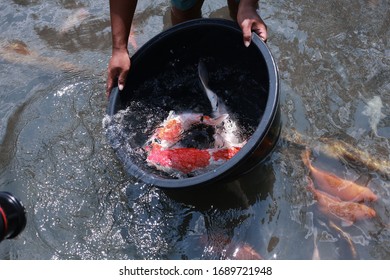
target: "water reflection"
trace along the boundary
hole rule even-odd
[[[104,96],[105,73],[111,46],[107,1],[33,1],[14,0],[2,5],[0,13],[0,64],[2,71],[0,85],[0,189],[13,192],[25,203],[28,214],[28,223],[25,231],[15,240],[4,240],[0,247],[0,259],[215,259],[228,257],[234,247],[248,245],[264,259],[310,259],[314,257],[324,259],[390,259],[389,209],[390,197],[388,171],[381,172],[342,156],[330,159],[321,152],[325,139],[342,140],[376,160],[389,161],[389,66],[389,1],[332,1],[324,3],[302,1],[283,1],[261,2],[262,14],[269,28],[269,45],[279,65],[281,81],[281,107],[284,130],[275,151],[265,164],[248,178],[196,194],[165,191],[141,184],[126,174],[106,141],[101,122],[107,102]],[[301,153],[307,146],[311,147],[316,162],[341,176],[361,183],[372,189],[379,199],[371,205],[377,213],[377,217],[346,227],[318,212],[315,201],[306,188],[308,171],[301,161]],[[140,1],[135,19],[134,36],[139,46],[169,26],[169,1]],[[223,1],[206,1],[204,15],[229,18]],[[78,9],[86,9],[90,14],[60,34],[62,24]],[[8,47],[19,42],[24,54]],[[74,70],[62,67],[62,63],[74,65]]]
[[[246,231],[252,222],[254,214],[253,206],[265,197],[269,197],[273,181],[270,177],[260,176],[256,182],[245,182],[246,178],[218,186],[210,186],[206,189],[195,189],[174,191],[170,190],[163,190],[144,185],[130,186],[125,190],[128,198],[128,204],[117,207],[114,215],[116,222],[122,226],[121,233],[130,250],[137,253],[136,258],[156,259],[192,259],[208,258],[218,259],[225,256],[226,251],[231,244],[248,244]],[[272,175],[272,166],[260,167],[253,173],[262,174],[258,171],[269,171]]]

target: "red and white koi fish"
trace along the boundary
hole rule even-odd
[[[188,174],[199,170],[220,165],[232,158],[245,145],[246,141],[242,141],[238,136],[239,132],[238,126],[230,117],[222,100],[219,100],[216,94],[207,87],[207,72],[202,62],[198,69],[200,79],[204,87],[207,96],[211,104],[213,111],[212,117],[201,114],[189,113],[177,114],[172,110],[165,121],[156,129],[154,133],[147,141],[144,149],[147,153],[146,161],[149,165],[154,167],[167,173],[175,173],[180,172],[184,174]],[[213,138],[213,145],[204,149],[184,146],[180,143],[184,133],[188,131],[196,125],[203,125],[211,127],[214,131]]]
[[[339,178],[333,174],[316,168],[312,165],[309,156],[309,151],[307,150],[302,153],[302,159],[305,164],[309,169],[317,184],[319,188],[326,192],[343,200],[360,202],[361,201],[377,201],[377,196],[367,187],[356,184],[355,182]]]
[[[201,169],[222,164],[234,156],[245,143],[236,146],[216,147],[205,149],[201,149],[189,147],[184,147],[180,146],[180,142],[182,135],[194,125],[203,124],[207,126],[216,127],[223,121],[223,118],[216,119],[200,114],[186,113],[177,115],[172,110],[167,119],[163,122],[161,126],[156,129],[155,132],[149,140],[144,148],[147,153],[147,161],[149,165],[153,166],[157,169],[170,173],[178,171],[187,174],[195,171]]]
[[[315,189],[313,182],[309,177],[308,179],[309,183],[308,183],[307,187],[317,201],[318,202],[319,210],[323,213],[332,217],[336,217],[340,219],[349,225],[353,224],[356,220],[362,220],[372,218],[376,216],[375,210],[363,204],[355,202],[349,201],[343,201],[324,192]]]

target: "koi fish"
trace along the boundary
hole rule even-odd
[[[212,116],[215,118],[220,118],[221,116],[225,116],[224,120],[223,125],[218,127],[217,135],[220,135],[219,142],[220,140],[219,146],[230,146],[241,145],[242,141],[239,136],[239,129],[237,124],[231,117],[231,115],[222,99],[221,99],[209,88],[208,83],[208,73],[204,63],[201,60],[198,65],[198,72],[202,85],[207,96],[211,104],[212,110]]]
[[[300,133],[294,129],[286,130],[281,136],[282,139],[290,144],[298,147],[299,148],[311,147],[315,146],[317,148],[323,153],[330,157],[335,158],[343,158],[351,162],[362,164],[370,170],[374,171],[383,176],[389,179],[390,173],[390,161],[377,155],[375,156],[370,155],[369,153],[363,150],[359,149],[355,146],[344,141],[337,139],[337,140],[329,138],[322,137],[317,139],[312,139],[309,137]],[[317,140],[321,143],[317,146]]]
[[[340,140],[336,141],[335,140],[326,138],[327,139],[323,139],[324,145],[320,147],[320,150],[330,156],[335,157],[342,157],[348,160],[355,162],[361,163],[369,169],[377,172],[389,178],[390,174],[390,162],[387,160],[379,158],[378,156],[374,157],[365,151],[359,149],[352,145]]]
[[[227,260],[263,260],[264,258],[251,246],[248,243],[240,241],[238,242],[232,241],[230,237],[225,236],[217,234],[212,237],[204,235],[200,238],[202,245],[204,245],[204,243],[208,243],[205,248],[205,252],[211,253],[215,253],[220,254],[220,259]]]
[[[309,150],[307,150],[302,153],[302,159],[305,164],[309,169],[319,187],[324,191],[343,200],[360,202],[361,201],[376,201],[377,197],[369,188],[359,185],[351,181],[340,178],[331,173],[326,172],[316,168],[311,164],[309,157]]]
[[[307,187],[317,201],[319,208],[321,212],[332,217],[336,217],[342,220],[348,225],[352,225],[355,221],[360,220],[368,219],[376,216],[375,210],[365,205],[356,202],[348,201],[343,201],[324,192],[315,189],[313,182],[309,177],[308,179],[309,183],[308,183]]]
[[[6,42],[6,44],[1,44],[0,49],[0,59],[4,59],[10,63],[25,64],[36,66],[42,66],[48,68],[61,70],[72,71],[78,71],[80,70],[77,66],[67,62],[65,62],[55,58],[45,57],[40,55],[36,52],[28,47],[23,41],[18,40],[14,40],[10,42]]]
[[[251,246],[245,243],[246,244],[240,244],[236,246],[235,245],[235,244],[230,245],[226,250],[225,255],[225,259],[232,260],[262,260],[263,258],[259,253],[254,250]]]
[[[187,174],[206,167],[219,165],[225,162],[231,158],[240,150],[241,146],[227,147],[223,148],[215,147],[206,149],[202,149],[190,147],[183,147],[180,142],[184,133],[190,129],[192,125],[203,124],[207,126],[216,127],[224,118],[215,119],[201,114],[187,113],[178,115],[172,110],[167,119],[163,122],[161,126],[156,129],[155,132],[149,140],[144,148],[148,155],[146,159],[147,163],[157,169],[170,173],[177,171]]]
[[[155,131],[151,137],[146,142],[144,149],[147,154],[146,162],[150,165],[169,174],[176,174],[178,173],[187,174],[208,168],[213,168],[222,164],[230,159],[239,152],[246,142],[241,140],[237,135],[239,134],[238,126],[230,117],[223,102],[217,98],[219,97],[207,87],[207,73],[202,63],[200,63],[198,68],[199,76],[212,107],[213,111],[212,117],[206,115],[195,113],[186,113],[178,114],[171,110],[169,115]],[[212,140],[208,143],[206,148],[192,147],[183,143],[183,136],[196,126],[204,126],[213,131]]]
[[[64,34],[68,32],[74,28],[78,26],[86,19],[90,16],[90,14],[87,9],[83,8],[80,8],[73,12],[62,24],[59,30],[60,35],[61,34]]]
[[[368,117],[371,128],[375,136],[378,136],[378,133],[377,128],[379,123],[385,116],[382,112],[383,104],[381,99],[380,96],[374,96],[373,98],[368,101],[366,106],[362,113],[366,116]]]

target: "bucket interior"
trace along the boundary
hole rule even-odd
[[[203,88],[198,75],[198,65],[201,60],[208,70],[209,86],[224,102],[235,120],[242,129],[242,137],[248,140],[254,137],[265,137],[257,130],[267,110],[270,87],[269,67],[258,47],[254,44],[248,47],[244,47],[241,31],[235,23],[226,21],[197,20],[173,27],[157,36],[143,46],[132,58],[132,62],[125,88],[121,93],[117,92],[112,96],[108,112],[111,117],[108,133],[111,144],[130,173],[148,181],[169,180],[179,179],[183,180],[204,176],[203,180],[207,180],[214,176],[219,177],[218,169],[196,174],[174,175],[156,169],[146,163],[146,152],[143,147],[155,130],[167,117],[171,111],[178,113],[200,113],[206,115],[211,115],[212,109]],[[246,156],[240,152],[234,158],[223,164],[223,171],[230,169],[226,165],[238,162]],[[251,147],[246,147],[246,153],[251,152]],[[197,148],[202,148],[202,143],[198,143]],[[249,145],[257,142],[252,139]]]

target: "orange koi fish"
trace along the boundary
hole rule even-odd
[[[79,67],[68,62],[62,61],[56,58],[46,57],[42,56],[35,51],[30,49],[23,41],[18,40],[14,40],[6,43],[4,45],[0,41],[0,59],[3,59],[10,63],[25,64],[36,66],[43,66],[43,67],[57,70],[74,71],[78,71],[83,70],[79,68]]]
[[[307,187],[317,201],[318,202],[319,210],[325,214],[330,216],[339,218],[345,222],[350,225],[351,224],[358,220],[362,220],[371,218],[376,216],[375,210],[365,205],[356,202],[348,201],[343,201],[324,192],[315,189],[313,182],[310,178],[308,178],[309,182]]]
[[[252,246],[245,242],[240,241],[238,242],[232,241],[231,237],[226,236],[217,234],[212,237],[204,235],[200,238],[202,245],[207,244],[205,248],[205,252],[221,253],[220,259],[227,260],[260,260],[264,259]]]
[[[240,244],[236,246],[234,245],[236,244],[229,245],[225,253],[226,257],[225,258],[229,260],[262,260],[263,258],[260,254],[253,249],[250,245],[246,244]]]
[[[324,171],[318,169],[313,166],[309,158],[309,151],[307,150],[302,153],[302,159],[305,164],[309,169],[316,182],[321,189],[334,196],[336,196],[343,200],[360,202],[363,201],[376,201],[377,197],[369,188],[359,185],[351,181],[340,178],[331,173]]]

